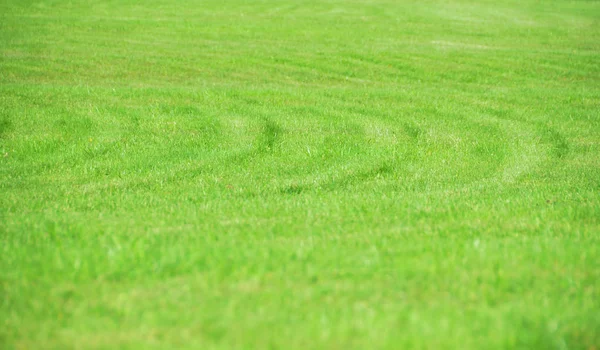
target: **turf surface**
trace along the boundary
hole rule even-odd
[[[600,332],[600,1],[381,1],[103,1],[4,1],[0,2],[0,348],[280,348],[284,349],[335,348],[518,348],[599,349]]]

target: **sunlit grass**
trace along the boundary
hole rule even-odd
[[[242,1],[44,2],[5,1],[0,7],[0,347],[5,348],[431,348],[548,348],[593,349],[600,344],[600,60],[600,3],[589,1],[482,1],[336,1]]]

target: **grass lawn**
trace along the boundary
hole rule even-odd
[[[600,1],[375,0],[41,1],[4,0],[0,4],[0,348],[210,349],[257,348],[300,349],[318,348],[595,349],[600,348]]]

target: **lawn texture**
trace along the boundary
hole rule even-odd
[[[452,348],[461,349],[598,349],[600,345],[600,1],[435,1],[290,1],[5,1],[0,2],[0,348],[162,349],[169,348],[222,349],[276,348],[285,349]]]

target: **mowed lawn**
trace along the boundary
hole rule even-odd
[[[43,348],[345,349],[404,348],[509,349],[598,349],[600,345],[600,1],[353,0],[189,1],[4,1],[0,2],[0,349]]]

